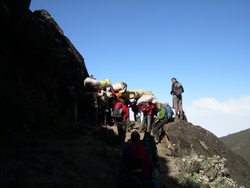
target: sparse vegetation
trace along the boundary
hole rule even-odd
[[[195,155],[193,156],[189,156],[182,158],[176,158],[176,162],[177,166],[181,169],[181,174],[178,180],[180,183],[182,187],[199,188],[207,187],[210,188],[218,188],[216,187],[225,188],[243,188],[243,186],[239,186],[236,182],[231,179],[230,176],[228,169],[225,166],[226,159],[219,156],[215,155],[212,157],[206,157],[202,155],[199,156]]]

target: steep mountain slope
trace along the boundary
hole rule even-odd
[[[243,131],[242,131],[225,136],[220,138],[221,142],[222,141],[230,148],[236,153],[243,157],[248,163],[249,165],[250,163],[250,129],[248,129]]]

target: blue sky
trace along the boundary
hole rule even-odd
[[[176,77],[178,81],[183,84],[185,91],[183,95],[183,107],[189,122],[207,129],[219,137],[244,130],[250,128],[250,40],[250,0],[244,0],[159,0],[73,0],[31,0],[30,11],[44,9],[48,11],[83,57],[89,73],[94,75],[99,81],[108,78],[114,83],[122,81],[127,83],[129,90],[141,89],[146,91],[151,90],[159,101],[172,103],[170,92],[172,77]]]

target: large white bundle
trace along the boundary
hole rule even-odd
[[[126,90],[127,86],[128,85],[124,82],[118,82],[114,84],[112,84],[112,86],[115,92],[118,92],[124,90],[122,91]]]
[[[151,101],[155,98],[154,97],[153,95],[143,95],[138,99],[137,104],[137,105],[143,102],[153,102]]]
[[[101,82],[95,79],[87,77],[84,81],[84,86],[91,89],[101,89]]]

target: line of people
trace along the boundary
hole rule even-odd
[[[118,127],[118,131],[119,135],[120,145],[123,145],[123,141],[125,141],[126,128],[128,124],[129,116],[129,107],[133,112],[134,121],[140,122],[140,126],[138,130],[140,132],[142,131],[146,122],[146,132],[152,131],[155,136],[156,143],[160,142],[159,131],[164,124],[172,120],[173,114],[172,108],[170,107],[168,103],[163,104],[158,102],[154,100],[150,102],[143,102],[138,105],[137,106],[137,102],[139,98],[135,98],[132,102],[128,99],[122,99],[120,94],[121,93],[115,93],[111,86],[109,90],[106,88],[86,92],[81,95],[79,95],[75,86],[73,85],[69,85],[68,88],[70,96],[69,102],[70,106],[69,108],[73,117],[73,121],[78,121],[81,117],[84,121],[88,121],[90,125],[94,126],[99,125],[105,125],[107,124],[111,126],[117,123]],[[183,86],[178,82],[176,78],[171,78],[172,84],[170,93],[173,99],[173,107],[175,110],[175,119],[185,119],[184,112],[182,106],[182,94],[184,90]],[[116,103],[122,103],[124,107],[123,118],[117,119],[112,118],[111,114]],[[78,114],[80,110],[81,115],[79,118]]]

